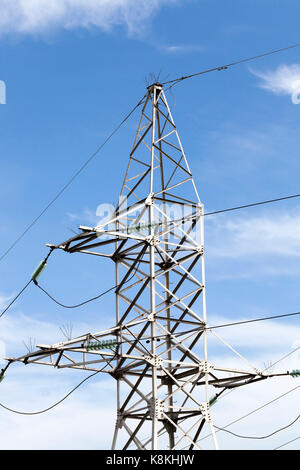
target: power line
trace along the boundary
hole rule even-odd
[[[43,292],[54,302],[58,305],[64,308],[71,309],[77,308],[91,302],[100,298],[111,291],[117,288],[119,286],[117,285],[116,285],[102,292],[98,295],[94,297],[75,305],[66,305],[57,300],[48,292],[36,282],[35,281],[35,285]]]
[[[300,418],[300,413],[292,422],[285,426],[280,428],[269,434],[264,436],[250,436],[240,435],[221,427],[214,425],[218,430],[226,432],[231,434],[236,437],[241,438],[248,439],[252,439],[256,440],[265,439],[270,437],[281,431],[286,429],[290,427]]]
[[[278,400],[295,390],[300,387],[300,386],[296,386],[296,387],[289,390],[285,393],[265,404],[261,406],[241,417],[223,427],[222,429],[224,429],[240,421],[253,414],[261,409]],[[287,354],[283,356],[269,366],[264,369],[264,371],[265,371],[269,369],[283,360],[300,349],[300,347],[298,347],[293,350]],[[231,393],[237,390],[238,389],[230,389],[229,392],[224,395],[221,396],[218,400],[225,397],[230,393]],[[196,442],[199,442],[211,436],[208,434],[202,438]],[[187,446],[182,449],[184,449],[190,446]],[[215,431],[219,433],[219,430]]]
[[[291,351],[280,358],[277,361],[273,362],[262,370],[262,372],[264,372],[272,368],[280,362],[282,361],[293,354],[300,349],[300,346],[298,346]],[[229,390],[225,394],[221,396],[221,398],[225,398],[227,396],[231,393],[236,391],[237,389],[238,388],[233,388]]]
[[[8,248],[0,257],[0,263],[4,258],[17,244],[25,235],[36,223],[44,214],[56,201],[69,187],[73,182],[88,165],[102,149],[134,112],[142,103],[145,97],[145,95],[137,104],[125,117],[117,126],[108,136],[104,141],[93,153],[73,175],[67,182],[50,201],[45,207],[33,220],[25,229]]]
[[[26,289],[32,281],[32,279],[30,279],[21,290],[14,298],[10,303],[3,311],[0,315],[0,318],[5,314],[14,303],[21,295]]]
[[[258,411],[268,405],[290,393],[296,389],[300,387],[298,386],[296,387],[291,389],[287,392],[274,399],[249,413],[245,415],[230,423],[222,428],[224,429],[241,420]],[[269,366],[264,369],[263,372],[269,369],[275,365],[282,361],[300,349],[300,347],[296,347],[295,349],[280,358]],[[229,394],[237,390],[238,389],[231,389],[226,394],[221,396],[220,399],[225,397]],[[199,440],[204,440],[210,436],[210,434],[208,434],[201,439]],[[220,430],[216,431],[217,432]]]
[[[230,67],[243,63],[252,61],[264,57],[282,52],[291,49],[295,48],[300,47],[300,43],[295,43],[297,44],[290,45],[286,47],[275,50],[270,51],[254,56],[242,59],[234,62],[219,66],[208,69],[192,74],[176,78],[176,79],[171,80],[161,83],[164,85],[170,84],[170,88],[171,87],[180,82],[187,79],[215,71],[219,71],[228,69]]]
[[[299,388],[300,388],[300,385],[299,385],[295,387],[282,394],[268,402],[253,410],[239,418],[236,419],[225,426],[221,429],[224,429],[240,421],[257,412],[271,404],[275,402],[294,391]],[[210,436],[210,433],[197,441],[198,442],[202,441]],[[219,433],[219,430],[215,431]]]
[[[54,197],[29,225],[25,229],[0,257],[0,263],[4,258],[16,245],[54,203],[68,188],[76,178],[94,158],[106,144],[135,111],[142,103],[145,97],[145,95],[127,115],[96,150],[72,176],[69,180]],[[172,86],[181,81],[210,72],[224,70],[232,66],[251,61],[270,55],[282,52],[293,48],[300,47],[300,42],[283,48],[271,51],[230,63],[225,65],[219,66],[199,72],[167,81],[162,83],[162,85],[170,84]]]
[[[209,326],[206,328],[207,330],[221,328],[231,326],[239,325],[256,322],[268,320],[281,318],[295,316],[300,315],[300,312],[295,312],[293,313],[283,314],[266,317],[257,318],[248,320],[235,322],[224,324],[217,325],[213,326]]]
[[[278,447],[277,447],[274,449],[272,450],[277,450],[299,439],[300,439],[300,436],[297,437],[283,444]]]
[[[98,295],[94,297],[75,305],[66,305],[62,303],[57,300],[45,289],[39,285],[37,281],[31,278],[28,282],[4,310],[0,315],[0,319],[4,315],[6,311],[10,308],[20,295],[22,294],[32,281],[42,291],[53,301],[60,306],[64,308],[70,309],[77,308],[88,303],[93,301],[105,295],[111,291],[119,287],[120,285],[115,285],[107,290],[102,292]],[[239,325],[257,322],[288,317],[296,316],[300,315],[300,311],[297,312],[269,316],[267,317],[258,317],[258,318],[240,321],[204,327],[203,326],[203,330],[209,330]],[[123,284],[127,283],[133,278],[137,271],[139,266],[140,262],[139,262],[132,274]],[[201,330],[201,328],[194,328],[196,329],[189,330],[189,332]],[[156,338],[162,338],[167,335],[161,335]],[[150,339],[148,338],[140,338],[143,339]]]
[[[0,263],[4,258],[16,245],[54,203],[68,188],[76,178],[94,158],[105,145],[143,102],[145,95],[127,115],[96,150],[72,176],[68,181],[54,197],[38,215],[25,229],[0,257]],[[162,85],[171,84],[172,87],[179,82],[187,79],[214,71],[226,70],[229,67],[261,58],[267,56],[285,51],[293,48],[300,47],[300,42],[292,45],[260,54],[255,56],[239,60],[225,65],[219,66],[199,72],[174,79],[162,83]]]
[[[121,284],[114,285],[114,286],[102,292],[98,295],[94,297],[75,305],[66,305],[60,302],[53,297],[47,290],[40,286],[36,280],[35,279],[34,284],[43,292],[53,301],[60,306],[64,308],[71,309],[77,308],[91,302],[100,298],[110,292],[118,288]],[[139,261],[137,265],[134,269],[132,275],[121,285],[124,285],[128,283],[135,275],[139,267],[141,261]]]
[[[36,269],[30,279],[21,290],[14,298],[5,309],[1,312],[0,317],[1,318],[21,295],[26,289],[30,284],[31,282],[35,280],[37,276],[41,273],[43,269],[46,265],[49,258],[53,251],[53,248],[51,248],[48,254]]]
[[[263,372],[269,369],[283,360],[300,349],[300,346],[299,346],[287,354],[280,358],[269,366],[264,369]],[[237,388],[234,388],[230,390],[224,395],[222,395],[219,399],[218,397],[218,401],[222,398],[226,397],[229,394],[237,390]],[[209,434],[205,436],[200,440],[202,440],[207,438],[211,435]],[[168,431],[164,431],[159,435],[162,435],[166,433]],[[146,442],[148,438],[146,438],[141,442]],[[230,426],[232,424],[228,424],[226,427]],[[187,446],[182,449],[184,449],[190,446]],[[247,414],[245,417],[248,416]],[[242,418],[239,419],[243,419],[243,416]]]
[[[4,408],[6,410],[12,412],[16,414],[25,415],[36,415],[44,413],[52,409],[61,403],[67,398],[77,389],[86,381],[101,371],[94,372],[96,373],[91,374],[83,380],[67,394],[64,397],[54,404],[47,408],[36,412],[23,412],[16,410],[10,408],[1,403],[0,402],[0,407]]]
[[[1,403],[0,402],[0,407],[1,407],[8,411],[12,412],[16,414],[25,415],[36,415],[44,413],[52,409],[57,406],[65,400],[76,390],[85,382],[97,374],[101,372],[111,363],[112,359],[111,359],[108,364],[105,365],[102,369],[91,374],[87,377],[84,379],[69,392],[61,399],[60,400],[49,407],[45,409],[35,412],[23,412],[16,410],[12,409]]]
[[[297,347],[290,352],[285,355],[275,362],[274,362],[269,366],[264,369],[263,372],[271,368],[272,367],[273,367],[283,360],[290,356],[294,353],[300,349],[300,346]],[[233,388],[232,390],[234,390]]]
[[[223,209],[215,211],[204,213],[204,216],[214,215],[216,214],[223,213],[231,211],[240,210],[246,208],[262,205],[290,199],[300,197],[300,194],[293,194],[295,195],[291,195],[273,199],[269,200],[266,200],[239,206]]]
[[[230,212],[243,209],[272,203],[282,201],[300,197],[300,194],[292,194],[294,195],[290,195],[272,199],[260,201],[243,205],[231,207],[214,211],[206,212],[203,213],[203,216],[207,216],[216,215],[223,213]],[[175,223],[178,223],[187,221],[191,221],[195,220],[195,217],[196,216],[192,215],[189,217],[173,220],[167,223],[168,224],[159,223],[156,225],[171,225]]]
[[[199,327],[189,330],[184,333],[190,333],[194,331],[200,331],[209,330],[231,326],[246,324],[256,322],[269,320],[300,315],[300,312],[297,312],[293,313],[283,314],[277,315],[273,315],[273,316],[257,318],[243,321],[234,322],[223,324],[211,326],[206,326],[208,327],[203,326],[203,328],[199,328]],[[158,338],[163,338],[169,336],[167,335],[159,335],[155,337]],[[150,339],[147,337],[142,337],[141,340],[144,339]],[[174,321],[177,319],[171,318],[169,319]],[[300,348],[300,347],[297,347],[294,351],[294,352],[298,349]],[[286,357],[290,355],[292,353],[289,353]]]
[[[71,306],[68,306],[59,302],[37,283],[37,281],[31,278],[28,282],[23,288],[4,310],[0,315],[0,318],[5,314],[17,299],[22,294],[32,281],[33,281],[35,285],[41,289],[49,298],[57,304],[65,308],[71,309],[79,307],[97,299],[103,296],[113,290],[118,288],[121,285],[116,285],[112,287],[107,290],[102,292],[98,295],[79,304]],[[141,262],[139,262],[133,273],[131,277],[122,284],[124,284],[128,283],[133,277],[135,275],[140,263]]]
[[[181,336],[186,334],[208,330],[208,331],[213,329],[225,327],[229,326],[233,326],[243,324],[260,321],[279,318],[292,316],[293,315],[299,315],[300,313],[300,312],[296,312],[298,313],[280,315],[276,316],[268,317],[264,318],[245,321],[220,325],[216,325],[211,327],[210,326],[201,328],[197,327],[177,334],[174,336]],[[265,369],[266,370],[272,366],[276,365],[279,362],[284,359],[288,357],[295,352],[300,349],[300,346],[299,346],[282,358]],[[164,335],[157,335],[152,339],[159,339],[157,340],[163,339],[169,336],[168,334]],[[152,338],[148,336],[144,336],[146,337],[141,337],[140,340],[149,340]],[[131,341],[126,341],[127,345]],[[123,342],[119,343],[117,344],[123,344],[121,343]],[[169,319],[172,320],[172,318]]]

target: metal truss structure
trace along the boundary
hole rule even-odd
[[[107,373],[117,381],[117,417],[112,448],[163,449],[179,449],[187,446],[191,449],[201,449],[197,442],[204,426],[209,428],[214,446],[218,448],[210,410],[212,403],[226,390],[254,383],[275,375],[258,370],[208,327],[206,318],[203,209],[163,88],[160,84],[153,84],[148,88],[122,188],[118,206],[108,221],[96,227],[80,227],[81,233],[58,245],[47,245],[54,249],[61,249],[69,253],[80,252],[111,259],[115,264],[116,319],[112,328],[52,345],[37,345],[38,350],[17,358],[8,358],[9,362],[20,361],[26,364],[44,364],[59,368],[69,368]],[[235,367],[208,362],[207,335],[211,335],[233,354]],[[235,366],[239,362],[245,362],[243,367]]]

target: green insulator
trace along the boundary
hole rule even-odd
[[[217,400],[217,396],[215,396],[209,400],[209,406],[212,406]]]
[[[93,350],[110,349],[116,346],[116,341],[114,340],[105,340],[103,341],[89,343],[86,347],[87,350]]]
[[[31,277],[31,278],[33,281],[37,279],[41,274],[43,270],[44,270],[47,265],[48,264],[43,261],[40,262],[40,263],[33,273]]]
[[[294,370],[293,369],[290,373],[290,374],[293,378],[300,377],[300,370],[298,369]]]

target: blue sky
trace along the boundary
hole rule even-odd
[[[6,105],[0,105],[0,171],[1,255],[144,94],[151,72],[166,80],[299,42],[299,1],[246,0],[164,0],[70,1],[0,0],[0,79],[6,83]],[[299,192],[299,107],[295,93],[300,83],[300,49],[293,50],[186,81],[175,87],[168,98],[201,198],[208,211]],[[294,200],[206,219],[207,317],[213,322],[298,311],[300,307],[300,202]],[[138,120],[136,112],[84,172],[0,264],[0,304],[4,305],[24,284],[46,251],[44,244],[67,239],[79,224],[90,224],[96,217],[97,205],[116,201]],[[56,306],[32,286],[0,322],[0,340],[6,344],[6,354],[13,355],[24,352],[22,341],[34,336],[40,342],[55,342],[63,338],[58,327],[72,320],[75,334],[104,328],[111,324],[114,311],[113,295],[71,313]],[[114,405],[111,395],[115,384],[104,380],[93,383],[53,414],[37,418],[29,433],[25,419],[0,413],[7,430],[2,448],[30,446],[36,437],[36,448],[76,447],[87,448],[110,447],[106,435],[95,435],[93,429],[74,437],[70,420],[75,408],[80,410],[78,421],[88,422],[96,408],[98,420],[103,418],[103,399]],[[55,253],[43,277],[43,285],[65,303],[77,303],[111,286],[114,267],[91,257]],[[0,401],[24,409],[48,406],[81,379],[80,374],[20,368],[16,366],[1,385]],[[225,337],[260,366],[288,352],[300,342],[298,320],[280,321],[228,332]],[[298,411],[292,401],[278,404],[276,418],[272,409],[267,417],[258,414],[248,430],[269,431],[293,419]],[[247,407],[242,394],[235,402],[237,416],[266,400],[293,386],[291,381],[265,385],[247,395]],[[256,446],[271,448],[296,436],[295,428]],[[250,447],[254,444],[225,436],[219,438],[225,448]],[[216,411],[218,423],[225,424],[232,416],[229,398],[225,406]],[[286,368],[300,367],[295,357],[281,366]],[[43,439],[37,429],[48,429],[47,438]],[[57,434],[57,419],[62,427]]]

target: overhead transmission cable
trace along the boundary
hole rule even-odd
[[[120,284],[115,285],[112,287],[102,292],[98,295],[94,297],[75,305],[66,305],[57,300],[45,289],[39,285],[37,281],[34,281],[35,285],[42,291],[53,301],[60,306],[64,308],[71,309],[77,308],[91,302],[100,298],[110,292],[116,289],[120,286]],[[124,285],[130,281],[135,275],[139,267],[139,265],[141,261],[139,261],[134,269],[132,274],[122,285]]]
[[[272,450],[277,450],[299,439],[300,439],[300,436],[297,437],[283,444],[278,447],[277,447],[274,449]]]
[[[64,308],[68,309],[72,309],[77,308],[91,302],[100,298],[106,294],[117,288],[118,286],[116,285],[102,292],[98,295],[94,297],[75,305],[66,305],[62,303],[53,297],[49,292],[36,282],[35,285],[43,292],[54,302],[58,305]]]
[[[224,430],[228,427],[236,423],[257,412],[271,404],[279,400],[285,396],[299,388],[300,388],[300,385],[297,386],[280,395],[276,397],[270,401],[251,411],[241,417],[236,419],[230,423],[220,429],[217,428],[216,431],[217,432]],[[206,439],[211,436],[211,434],[207,434],[207,435],[196,441],[197,444],[201,441]],[[162,429],[158,436],[160,436],[164,435],[167,431]],[[189,447],[190,447],[190,443],[186,446],[179,450],[184,450]],[[149,438],[145,438],[142,442],[146,442]],[[287,443],[283,445],[287,445],[289,443]]]
[[[209,330],[231,326],[246,324],[255,322],[264,321],[268,320],[281,318],[295,316],[300,315],[300,312],[293,312],[295,313],[291,313],[276,315],[265,317],[263,317],[252,319],[241,321],[228,323],[217,325],[212,326],[208,326],[205,329]]]
[[[243,209],[262,205],[269,204],[285,200],[287,200],[300,197],[300,193],[295,194],[272,199],[260,201],[243,205],[230,207],[228,208],[212,211],[203,213],[203,216],[207,216],[216,215],[223,213],[230,212]],[[164,225],[173,225],[171,224],[188,221],[192,221],[195,219],[195,215],[192,215],[187,217],[179,219],[173,220]],[[158,224],[156,225],[163,225],[162,223]]]
[[[4,258],[17,244],[25,235],[36,223],[44,214],[56,201],[69,187],[73,182],[82,172],[109,141],[129,118],[134,112],[143,102],[145,95],[132,109],[107,137],[104,141],[92,154],[81,166],[71,177],[67,182],[49,202],[45,207],[33,220],[25,229],[15,240],[0,257],[0,263]]]
[[[300,385],[296,387],[291,389],[282,395],[261,406],[260,407],[230,423],[222,428],[223,429],[224,429],[241,420],[256,412],[274,402],[280,399],[291,392],[300,387]],[[263,372],[269,369],[300,349],[300,347],[298,347],[293,350],[287,354],[286,354],[267,367],[265,368]],[[218,397],[218,401],[222,398],[226,397],[228,394],[233,392],[237,390],[237,389],[238,388],[229,390],[227,394],[223,395],[219,398]],[[208,434],[205,436],[196,442],[199,442],[207,438],[212,434]],[[165,431],[165,430],[160,433],[160,437],[168,431]],[[146,438],[141,442],[146,442],[148,438]],[[190,446],[189,445],[184,447],[182,448],[184,449]],[[218,432],[219,430],[215,431]]]
[[[32,282],[34,281],[35,277],[39,276],[45,267],[47,263],[47,261],[51,254],[53,250],[52,248],[51,248],[48,254],[45,258],[39,265],[34,272],[30,279],[25,285],[13,299],[9,304],[9,305],[5,307],[3,311],[1,312],[0,317],[1,318],[10,308]]]
[[[267,402],[244,415],[238,418],[224,426],[223,426],[222,430],[250,416],[271,404],[277,401],[291,393],[296,390],[300,388],[300,385],[297,386],[278,396],[268,402]],[[210,437],[210,433],[197,441],[197,443],[209,437]],[[219,432],[218,428],[215,432]]]
[[[2,403],[0,403],[0,407],[1,407],[6,410],[12,412],[16,414],[27,415],[36,415],[44,413],[52,409],[61,403],[66,399],[77,389],[86,381],[93,376],[99,373],[101,371],[98,371],[90,375],[83,380],[67,394],[64,397],[54,404],[45,409],[39,411],[33,412],[24,412],[13,409],[8,407]]]
[[[74,392],[85,382],[97,374],[104,371],[105,368],[111,363],[112,359],[101,369],[91,374],[84,379],[62,398],[58,401],[52,405],[42,410],[34,412],[24,412],[13,409],[8,407],[2,403],[0,403],[0,407],[1,407],[6,410],[16,414],[25,415],[36,415],[44,413],[52,409],[57,406],[65,400]]]
[[[214,427],[219,430],[222,431],[226,432],[236,437],[240,438],[256,440],[260,440],[268,438],[283,430],[284,430],[290,427],[297,422],[300,417],[300,413],[292,422],[285,426],[278,429],[271,433],[267,435],[261,436],[251,436],[241,435],[233,432],[224,428],[218,426],[214,424]]]
[[[17,299],[25,290],[29,285],[32,281],[40,289],[53,301],[57,304],[65,308],[71,309],[79,307],[95,300],[118,288],[121,284],[115,285],[107,290],[102,292],[98,295],[94,297],[80,303],[76,305],[71,306],[63,304],[57,300],[43,288],[39,285],[36,279],[35,274],[40,275],[44,266],[46,265],[46,261],[52,252],[52,248],[44,261],[43,260],[35,271],[32,277],[22,289],[14,298],[6,308],[0,313],[0,319],[9,309]],[[140,261],[139,261],[134,269],[132,274],[126,281],[122,283],[123,286],[132,279],[136,273],[139,267]]]
[[[273,363],[264,369],[264,371],[268,370],[269,369],[300,349],[300,346],[283,356]],[[291,392],[296,388],[300,388],[297,386],[284,394],[280,396],[268,403],[256,409],[251,413],[250,414],[254,413],[264,407],[276,400],[281,398],[287,394]],[[218,397],[218,401],[222,398],[235,391],[239,389],[236,388],[234,389],[229,390],[227,394],[223,395],[219,398]],[[208,434],[196,442],[200,442],[200,440],[203,440],[209,437],[212,434]],[[248,414],[238,419],[238,421],[243,419],[249,416],[249,412]],[[166,433],[167,431],[163,430],[160,434],[160,436]],[[231,423],[223,427],[225,428],[229,427],[231,424],[235,424],[233,423],[235,422]],[[141,442],[146,442],[148,438],[146,438]],[[190,446],[189,445],[184,447],[182,448],[184,449]]]
[[[32,279],[30,279],[14,298],[5,309],[1,312],[0,317],[1,318],[9,309],[14,303],[21,295],[26,289],[32,281]]]
[[[108,136],[104,141],[74,174],[54,197],[36,217],[25,229],[8,248],[0,257],[0,262],[16,245],[54,203],[67,189],[77,177],[94,158],[99,152],[120,128],[143,102],[145,95],[137,104]],[[300,46],[300,42],[283,48],[263,53],[258,55],[246,58],[224,65],[205,70],[192,74],[176,78],[162,83],[162,85],[170,84],[170,88],[176,84],[184,80],[214,71],[226,70],[228,68],[243,63],[259,59],[260,58],[295,48]]]
[[[256,322],[269,320],[293,316],[300,315],[300,312],[294,312],[296,313],[283,314],[279,315],[275,315],[267,317],[258,318],[242,321],[223,324],[211,326],[206,326],[208,327],[203,326],[203,328],[200,327],[194,328],[185,332],[180,333],[180,335],[182,335],[194,332],[200,331],[209,330],[231,326],[246,324]],[[154,337],[157,339],[162,339],[166,337],[168,337],[167,333],[166,335],[158,335]],[[300,349],[300,346],[293,351],[287,354],[285,357],[287,357],[299,349]],[[152,338],[148,337],[141,337],[140,340],[147,340]],[[278,361],[276,363],[271,365],[275,365]]]
[[[223,65],[204,70],[199,72],[179,77],[175,79],[166,81],[161,84],[164,85],[170,85],[170,87],[174,86],[174,85],[187,79],[202,75],[211,72],[216,71],[220,71],[228,69],[228,68],[239,64],[248,62],[256,60],[260,58],[268,56],[286,51],[295,48],[300,47],[300,42],[289,46],[274,50],[265,52],[254,56],[242,59]]]
[[[98,295],[94,297],[75,305],[66,305],[62,303],[53,297],[46,289],[42,287],[35,280],[31,279],[30,280],[4,310],[0,315],[0,319],[4,314],[13,304],[22,293],[33,280],[36,286],[42,291],[53,301],[57,304],[65,308],[71,309],[79,307],[95,300],[105,295],[113,290],[118,288],[120,285],[115,285],[107,290],[102,292]],[[209,326],[203,328],[203,330],[209,330],[240,325],[269,320],[289,317],[296,316],[300,315],[300,311],[296,312],[269,316],[265,317],[260,317],[252,319]],[[139,266],[139,262],[132,274],[123,284],[128,283],[134,276]],[[201,328],[190,329],[189,332],[201,330]],[[162,338],[167,335],[161,335],[156,338]],[[143,339],[149,339],[148,337],[146,338],[140,338]]]
[[[300,349],[300,346],[298,346],[288,353],[281,357],[277,360],[274,362],[273,362],[263,369],[262,372],[264,372],[272,368],[280,362],[281,362],[296,352]],[[218,399],[218,401],[222,398],[224,398],[230,394],[231,393],[236,391],[237,389],[238,388],[233,388],[229,390]]]
[[[285,196],[278,198],[251,203],[245,205],[237,206],[219,210],[204,213],[203,215],[206,216],[214,215],[227,212],[239,210],[251,207],[253,207],[261,205],[268,204],[281,201],[300,197],[300,194],[292,194],[294,195]]]

